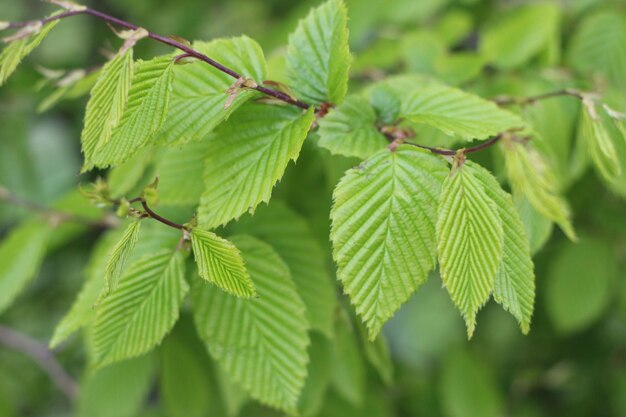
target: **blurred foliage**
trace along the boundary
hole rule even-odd
[[[332,367],[313,370],[302,400],[302,416],[392,416],[469,417],[626,416],[626,208],[623,191],[609,192],[585,161],[584,152],[576,151],[576,119],[580,107],[569,98],[558,98],[523,110],[542,130],[563,188],[573,206],[574,222],[581,241],[573,244],[521,200],[522,214],[536,250],[537,301],[530,334],[522,337],[513,318],[491,303],[479,314],[481,323],[472,341],[466,341],[462,320],[434,275],[383,330],[392,358],[386,357],[386,346],[369,347],[352,317],[338,318],[333,347],[325,346],[325,337],[313,335],[311,367],[322,357],[333,357]],[[609,40],[618,42],[626,26],[626,3],[622,0],[573,0],[556,3],[485,0],[413,0],[373,1],[349,0],[351,44],[355,55],[352,78],[356,88],[383,75],[410,71],[430,75],[488,97],[502,95],[525,96],[570,85],[603,91],[615,108],[626,112],[626,52],[598,51],[585,58],[581,42],[608,48],[605,41],[581,40],[593,25],[606,28]],[[273,416],[279,414],[247,400],[208,358],[185,316],[156,353],[111,366],[94,375],[84,368],[86,353],[80,335],[57,349],[56,355],[64,366],[83,383],[77,405],[70,404],[28,357],[0,346],[0,416],[83,417],[182,416]],[[114,38],[105,24],[87,17],[78,17],[64,21],[0,92],[0,184],[23,198],[54,206],[72,195],[78,181],[89,182],[99,173],[77,177],[81,162],[79,141],[86,99],[62,100],[54,109],[37,115],[36,108],[53,90],[42,82],[41,70],[88,68],[100,65]],[[258,40],[269,56],[271,78],[281,79],[281,49],[298,21],[316,1],[263,0],[97,0],[86,4],[162,33],[197,39],[246,34]],[[80,228],[64,232],[45,258],[40,273],[0,319],[1,323],[46,341],[82,285],[89,254],[99,235]],[[340,176],[355,160],[330,157],[327,151],[305,144],[298,164],[289,168],[275,195],[304,216],[327,253],[329,272],[333,271],[328,236],[331,191]],[[22,20],[45,14],[51,7],[34,0],[0,0],[0,20]],[[0,235],[5,236],[18,221],[32,217],[29,211],[0,202]],[[499,154],[489,151],[475,158],[497,172],[503,170]],[[142,42],[136,55],[148,57],[165,51],[158,43]],[[572,158],[580,164],[574,176]]]

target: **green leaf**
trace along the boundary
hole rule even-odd
[[[242,251],[244,259],[257,288],[259,297],[251,300],[235,298],[199,280],[195,281],[192,293],[194,313],[198,331],[212,355],[235,381],[240,384],[256,399],[267,405],[295,414],[298,399],[305,383],[306,373],[308,336],[304,305],[297,293],[289,273],[289,269],[269,246],[251,237],[240,236],[232,239]]]
[[[255,286],[246,268],[239,249],[231,242],[218,236],[212,232],[194,228],[191,233],[191,240],[194,256],[200,277],[216,285],[223,290],[239,297],[247,298],[256,296]]]
[[[374,339],[383,325],[426,279],[436,262],[435,218],[441,183],[448,170],[444,162],[437,157],[411,146],[403,145],[394,152],[385,149],[377,153],[357,167],[347,172],[335,189],[331,217],[332,221],[331,236],[334,258],[338,266],[338,277],[356,310],[368,329],[370,339]]]
[[[88,171],[93,168],[97,162],[99,154],[107,145],[111,139],[114,130],[121,120],[126,108],[133,72],[133,49],[129,48],[124,51],[120,51],[113,59],[105,64],[95,85],[91,92],[91,96],[87,104],[84,126],[81,136],[82,150],[85,160],[82,172]]]
[[[237,81],[228,75],[214,69],[204,62],[198,61],[184,65],[177,65],[174,69],[174,81],[166,121],[157,135],[158,140],[168,143],[176,144],[202,140],[217,126],[225,120],[243,104],[258,95],[254,90],[242,89],[227,109],[225,106],[229,98],[227,90]],[[266,67],[262,49],[255,41],[245,36],[228,39],[219,39],[209,42],[194,42],[194,49],[247,77],[254,79],[259,84],[265,79]]]
[[[364,400],[366,376],[364,364],[364,359],[359,349],[357,342],[357,335],[348,318],[342,315],[337,321],[336,325],[332,363],[332,383],[333,387],[340,396],[355,406],[361,405]]]
[[[95,366],[99,367],[143,354],[156,346],[171,329],[177,320],[181,303],[188,290],[188,286],[185,280],[185,257],[180,251],[165,250],[148,255],[135,263],[122,275],[118,286],[98,307],[93,331]]]
[[[491,63],[500,68],[510,69],[519,67],[525,64],[531,59],[549,48],[551,43],[560,38],[560,10],[557,4],[547,3],[525,5],[504,16],[497,15],[496,24],[486,30],[480,44],[482,53]]]
[[[365,357],[369,363],[376,371],[385,385],[389,386],[393,385],[394,366],[389,348],[388,341],[384,334],[380,335],[373,341],[368,340],[366,331],[364,327],[359,327],[359,333],[361,336],[361,344],[362,344]]]
[[[0,313],[4,312],[15,300],[28,284],[37,274],[43,260],[51,230],[49,225],[33,221],[21,225],[13,229],[0,245]]]
[[[502,148],[505,159],[507,176],[514,192],[526,197],[532,206],[542,215],[558,224],[569,239],[576,240],[576,235],[571,223],[571,215],[568,203],[559,195],[556,177],[550,165],[546,162],[541,154],[533,147],[532,143],[522,143],[516,140],[504,140]]]
[[[446,416],[453,417],[496,417],[502,415],[504,409],[502,393],[498,389],[497,382],[487,366],[468,354],[460,351],[448,356],[445,360],[439,383],[440,403]]]
[[[332,338],[335,309],[337,305],[337,294],[327,270],[326,257],[320,246],[314,238],[306,220],[280,202],[274,201],[268,206],[261,206],[252,217],[246,216],[231,226],[234,233],[251,235],[271,245],[288,266],[297,289],[306,307],[307,318],[312,328],[321,332],[328,337]]]
[[[626,24],[622,14],[610,11],[600,11],[585,18],[580,27],[573,31],[570,45],[567,56],[569,63],[574,69],[588,77],[598,74],[602,75],[617,86],[622,87],[626,86],[624,75],[626,71]]]
[[[300,21],[294,33],[290,35],[287,53],[287,71],[291,86],[297,97],[306,102],[317,105],[325,102],[340,103],[346,95],[350,65],[352,60],[348,43],[347,12],[345,4],[340,0],[330,0],[320,6],[311,10],[308,16]]]
[[[147,145],[149,140],[164,122],[170,99],[173,62],[173,57],[166,55],[147,61],[138,60],[135,64],[134,73],[125,111],[119,123],[115,128],[109,141],[92,158],[94,165],[101,168],[123,163]]]
[[[504,236],[502,262],[495,279],[494,298],[500,304],[517,319],[524,334],[528,333],[533,310],[535,294],[535,279],[529,244],[522,221],[511,196],[503,190],[498,182],[490,172],[478,165],[467,161],[463,169],[471,170],[473,176],[479,181],[488,197],[496,204],[498,213],[501,220]]]
[[[330,110],[329,114],[320,120],[320,133],[319,145],[327,149],[335,155],[352,156],[364,159],[388,145],[388,141],[376,126],[377,116],[367,99],[359,95],[350,96],[338,107]]]
[[[2,86],[12,74],[23,59],[33,51],[44,39],[54,27],[58,24],[59,20],[55,20],[44,25],[29,36],[12,41],[3,49],[0,55],[0,86]]]
[[[214,384],[209,375],[211,370],[205,365],[208,358],[204,349],[197,352],[193,343],[196,340],[180,337],[184,335],[176,331],[164,341],[160,353],[161,374],[159,387],[162,401],[169,417],[204,417],[210,415],[216,409],[215,398],[212,394],[217,394]],[[198,342],[201,348],[204,347]]]
[[[331,381],[332,371],[332,352],[331,345],[328,339],[315,332],[310,332],[311,344],[308,349],[310,360],[308,365],[306,382],[298,403],[298,409],[302,417],[316,416],[325,401],[327,391]]]
[[[417,123],[429,125],[442,131],[449,135],[459,136],[465,140],[484,139],[510,129],[524,127],[524,121],[514,114],[499,108],[496,104],[469,93],[450,87],[434,84],[409,94],[402,103],[401,116]]]
[[[529,239],[530,250],[533,255],[539,251],[547,242],[551,235],[553,230],[553,222],[549,219],[541,215],[530,203],[527,198],[518,194],[514,194],[513,198],[526,232]]]
[[[469,338],[473,335],[476,323],[476,313],[488,300],[494,288],[495,282],[503,257],[503,225],[496,205],[484,189],[471,165],[455,162],[451,174],[446,179],[442,188],[437,225],[437,233],[441,278],[454,303],[461,312],[465,320]]]
[[[110,366],[88,375],[81,387],[77,413],[79,417],[136,417],[142,408],[149,395],[155,371],[155,363],[153,355],[146,355],[141,357],[128,360]]]
[[[103,296],[105,296],[116,289],[118,285],[118,281],[124,270],[127,261],[137,242],[141,224],[141,220],[135,220],[128,225],[120,240],[116,245],[111,253],[106,265],[104,281]]]
[[[158,187],[160,202],[165,205],[192,206],[197,205],[204,188],[202,179],[205,167],[205,163],[211,144],[207,140],[196,143],[189,143],[179,148],[165,148],[159,155],[156,170],[159,181]]]
[[[614,284],[618,275],[618,268],[614,248],[601,241],[589,239],[582,239],[579,243],[566,245],[553,255],[553,259],[548,271],[545,292],[546,296],[545,301],[548,315],[555,327],[561,332],[567,334],[581,331],[599,319],[608,306],[613,292]]]
[[[104,286],[104,279],[106,264],[119,239],[121,234],[119,229],[114,232],[108,234],[98,242],[93,250],[89,261],[85,270],[85,281],[81,290],[70,309],[55,328],[52,338],[50,342],[50,347],[54,348],[66,339],[73,333],[92,321],[95,316],[96,311],[94,307]]]
[[[604,179],[610,182],[615,181],[621,174],[621,168],[615,146],[609,133],[598,111],[600,111],[593,102],[586,102],[581,112],[579,131],[587,145],[587,149],[595,166]]]
[[[198,211],[198,223],[205,228],[220,226],[254,208],[262,202],[269,202],[273,187],[282,176],[290,160],[296,160],[308,132],[314,120],[313,108],[306,112],[290,107],[259,104],[249,104],[236,113],[229,121],[218,129],[208,140],[211,144],[207,152],[206,169],[204,175],[205,188]]]

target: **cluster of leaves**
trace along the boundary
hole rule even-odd
[[[45,104],[90,90],[81,139],[84,171],[110,168],[107,181],[88,194],[93,202],[116,207],[124,225],[102,235],[91,256],[84,285],[73,305],[54,330],[52,348],[85,327],[90,371],[95,372],[84,392],[135,373],[146,377],[129,383],[147,387],[153,367],[151,353],[161,342],[163,399],[178,416],[206,392],[210,377],[192,370],[208,366],[196,350],[197,339],[187,328],[187,297],[197,335],[220,368],[215,373],[230,416],[237,413],[248,397],[290,414],[315,415],[328,382],[323,367],[336,366],[334,388],[351,403],[360,404],[358,343],[385,384],[392,380],[389,353],[380,329],[427,280],[437,265],[444,287],[465,321],[469,338],[474,334],[477,313],[491,297],[517,319],[523,333],[528,333],[535,302],[535,274],[531,256],[545,244],[555,222],[569,239],[576,240],[570,206],[561,194],[592,165],[611,191],[626,196],[626,132],[618,98],[565,89],[578,118],[573,151],[559,149],[544,109],[527,108],[527,101],[506,98],[487,100],[489,85],[470,93],[457,86],[477,79],[486,62],[503,71],[517,68],[536,58],[557,63],[560,12],[556,5],[525,5],[486,31],[479,52],[451,53],[441,38],[426,30],[405,34],[402,47],[389,52],[383,67],[404,66],[412,72],[381,78],[348,95],[350,69],[367,77],[371,56],[381,49],[377,43],[354,60],[349,49],[347,7],[339,0],[330,0],[310,12],[291,35],[281,63],[267,62],[259,44],[247,36],[184,44],[241,75],[237,80],[193,57],[170,54],[147,60],[134,60],[134,46],[149,34],[142,28],[122,33],[123,45],[103,67],[82,77],[70,77]],[[349,160],[351,166],[333,187],[330,234],[336,276],[361,322],[346,318],[325,263],[324,249],[305,220],[286,205],[270,200],[275,187],[307,145]],[[37,272],[48,247],[72,234],[58,227],[60,219],[51,214],[16,227],[0,246],[0,312],[9,307]],[[567,60],[583,79],[597,76],[618,87],[626,61],[624,21],[602,12],[587,19],[573,40]],[[9,40],[0,57],[0,85],[59,22],[27,26]],[[500,153],[496,175],[468,157],[464,148],[454,151],[437,146],[461,143],[462,148],[490,137]],[[177,208],[172,215],[187,222],[169,229],[148,219],[154,216],[136,205],[140,202]],[[284,95],[310,105],[305,111],[256,90],[269,77]],[[94,221],[102,216],[101,211],[82,206],[71,210]],[[199,380],[191,392],[176,385],[189,374]],[[535,20],[541,20],[541,30],[521,30]],[[571,314],[553,313],[568,326]],[[507,181],[512,193],[506,192],[499,178]],[[449,34],[451,44],[461,37]]]

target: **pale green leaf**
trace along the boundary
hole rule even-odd
[[[569,239],[576,240],[576,235],[571,223],[571,213],[568,203],[559,195],[556,177],[552,170],[551,166],[547,164],[542,155],[533,147],[532,143],[524,143],[514,140],[504,140],[502,148],[505,159],[507,176],[513,191],[526,197],[530,203],[539,213],[558,224]]]
[[[254,284],[245,266],[239,249],[231,242],[218,236],[212,232],[194,228],[191,233],[191,241],[195,260],[198,267],[198,273],[204,279],[214,284],[223,290],[237,296],[246,298],[255,296],[256,292]]]
[[[2,51],[0,55],[0,86],[2,86],[15,70],[22,60],[34,50],[44,39],[54,27],[58,24],[59,20],[54,20],[41,27],[36,33],[18,40],[11,41]]]
[[[103,294],[105,296],[116,289],[118,284],[118,281],[124,270],[126,263],[136,244],[138,239],[141,223],[141,221],[137,220],[129,224],[121,238],[112,251],[106,265],[105,272]]]
[[[567,57],[570,64],[577,71],[589,77],[600,74],[616,85],[622,87],[626,86],[624,75],[626,71],[626,23],[622,14],[609,11],[601,11],[585,18],[581,25],[572,32],[572,37]]]
[[[77,416],[82,417],[136,417],[144,405],[149,395],[155,371],[155,358],[151,355],[146,355],[139,358],[135,358],[111,365],[94,373],[90,373],[81,385],[80,395],[78,401],[78,409]]]
[[[133,71],[133,48],[125,50],[121,51],[110,61],[105,64],[100,73],[98,80],[91,92],[91,96],[87,104],[83,131],[81,137],[82,150],[85,159],[83,172],[93,168],[100,152],[110,141],[115,127],[119,124],[126,109]]]
[[[581,110],[581,115],[579,129],[579,133],[587,145],[587,149],[595,166],[602,177],[609,182],[612,182],[621,175],[621,168],[615,146],[609,133],[599,113],[600,109],[593,103],[589,101]]]
[[[358,95],[348,97],[339,107],[330,110],[329,114],[320,120],[319,145],[327,149],[333,154],[364,159],[386,146],[389,142],[377,127],[377,115],[366,98]]]
[[[0,313],[7,309],[15,300],[37,273],[43,260],[51,231],[51,227],[47,224],[33,221],[25,223],[13,229],[9,234],[0,244]]]
[[[241,90],[228,108],[224,108],[229,98],[228,89],[235,83],[235,79],[213,68],[200,60],[184,65],[177,65],[174,69],[174,79],[169,107],[165,123],[157,134],[158,140],[168,143],[183,143],[202,140],[218,125],[224,121],[244,103],[259,94],[249,89]],[[255,41],[245,36],[228,39],[219,39],[209,42],[194,42],[194,49],[247,77],[252,78],[259,84],[265,79],[266,67],[262,49]]]
[[[489,171],[478,165],[467,161],[462,169],[471,170],[473,175],[481,184],[488,197],[496,204],[498,213],[502,223],[504,240],[502,262],[495,279],[494,292],[494,299],[499,303],[518,320],[523,333],[528,333],[534,305],[535,291],[535,279],[529,243],[522,221],[511,196],[503,190],[498,182]]]
[[[73,333],[92,321],[95,316],[95,306],[99,296],[104,286],[104,278],[106,265],[108,260],[120,237],[122,230],[120,229],[108,234],[98,242],[93,250],[89,261],[85,270],[85,281],[82,288],[70,309],[55,328],[50,344],[51,349],[56,347]]]
[[[164,122],[170,99],[173,62],[173,57],[166,55],[147,61],[138,60],[135,64],[131,86],[125,111],[119,123],[113,131],[110,139],[92,158],[93,164],[101,168],[123,163],[147,145],[149,140]]]
[[[618,267],[613,247],[601,241],[589,239],[582,239],[580,243],[566,245],[553,255],[553,259],[548,271],[545,292],[545,303],[548,315],[557,330],[566,334],[581,331],[590,325],[599,318],[609,305],[618,273]]]
[[[308,358],[307,351],[309,340],[307,333],[308,325],[305,318],[305,308],[291,280],[288,268],[269,246],[251,237],[241,236],[232,239],[241,250],[248,269],[256,285],[259,297],[248,300],[233,297],[197,279],[192,290],[194,314],[199,333],[211,353],[234,381],[240,384],[256,399],[267,405],[292,413],[296,411],[297,402],[305,382]]]
[[[525,5],[513,10],[505,16],[498,15],[494,24],[485,31],[480,44],[481,53],[492,63],[497,67],[509,69],[519,67],[549,48],[551,43],[560,36],[560,10],[557,4],[547,2]]]
[[[386,386],[391,386],[393,382],[394,367],[389,347],[388,341],[384,333],[380,335],[373,341],[368,340],[366,329],[363,327],[359,327],[363,349],[365,357],[369,363],[376,371]]]
[[[290,160],[296,160],[305,139],[314,119],[313,108],[304,113],[297,108],[259,104],[248,104],[237,112],[231,119],[207,139],[211,144],[207,153],[206,167],[204,175],[205,190],[202,195],[198,215],[198,222],[202,227],[211,228],[222,225],[252,209],[262,202],[269,202],[273,187],[282,176]]]
[[[449,135],[459,136],[465,140],[484,139],[510,129],[524,127],[524,121],[513,113],[499,108],[495,103],[488,101],[477,96],[454,88],[441,85],[434,84],[407,95],[402,105],[401,116],[406,118],[416,123],[429,125],[442,131]]]
[[[484,189],[482,184],[471,167],[455,161],[451,174],[446,179],[442,189],[439,207],[439,217],[437,223],[437,233],[441,278],[454,303],[461,312],[465,320],[469,338],[473,335],[476,323],[476,313],[487,301],[492,293],[503,256],[503,227],[497,206]]]
[[[133,191],[140,193],[146,185],[153,181],[155,176],[151,167],[154,160],[154,151],[151,149],[147,149],[135,155],[123,163],[109,170],[107,181],[109,191],[112,198],[121,198],[131,194]],[[161,182],[159,182],[159,195],[161,195]]]
[[[346,95],[350,65],[352,60],[348,43],[347,12],[345,4],[340,0],[328,0],[327,2],[312,10],[306,18],[300,21],[294,33],[290,35],[287,53],[287,69],[290,85],[298,98],[312,104],[320,104],[324,102],[340,103]]]
[[[312,328],[323,333],[328,337],[332,337],[334,315],[337,303],[337,296],[335,288],[328,273],[325,255],[320,246],[315,240],[305,219],[280,202],[274,201],[268,206],[262,206],[250,217],[246,216],[231,226],[235,233],[252,235],[271,245],[288,266],[297,289],[306,307],[307,318]]]
[[[368,328],[370,339],[374,339],[383,325],[426,279],[436,262],[436,245],[435,226],[437,203],[442,182],[448,170],[445,163],[439,158],[414,147],[403,145],[394,152],[384,149],[347,173],[340,182],[334,192],[334,203],[331,213],[332,225],[331,234],[334,258],[338,266],[338,277],[357,312]]]
[[[194,206],[198,204],[203,190],[203,177],[206,159],[211,145],[209,141],[189,143],[181,147],[164,148],[159,155],[156,165],[156,170],[159,181],[158,187],[160,202],[166,205],[183,205]]]
[[[535,254],[546,244],[552,233],[554,223],[549,219],[539,213],[530,203],[527,198],[517,193],[513,197],[517,209],[519,213],[527,235],[529,239],[531,254]]]
[[[134,263],[121,277],[117,288],[98,305],[93,331],[94,355],[95,366],[99,367],[143,354],[156,346],[173,327],[178,318],[180,306],[188,288],[185,278],[185,256],[179,251],[164,250],[147,256]]]

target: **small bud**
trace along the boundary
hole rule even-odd
[[[157,190],[159,181],[158,176],[154,182],[146,187],[143,192],[143,196],[149,206],[153,206],[158,204],[159,200],[159,195]]]
[[[82,5],[66,0],[45,0],[50,3],[58,6],[69,11],[73,11],[78,12],[84,11],[88,8],[86,6]]]
[[[32,35],[36,35],[41,29],[43,25],[40,21],[36,21],[25,26],[20,30],[14,34],[10,36],[3,38],[3,43],[8,43],[28,37]]]
[[[125,198],[121,200],[121,201],[116,212],[116,215],[121,218],[125,218],[128,215],[130,207],[130,204]]]

